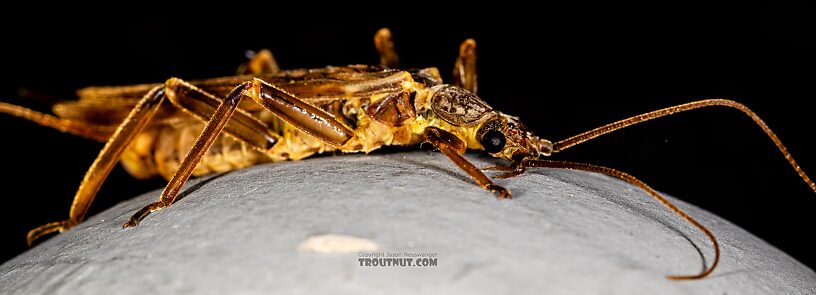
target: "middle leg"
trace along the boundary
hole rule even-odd
[[[135,214],[123,227],[129,227],[136,226],[141,219],[151,212],[171,205],[175,200],[177,195],[184,183],[189,179],[195,167],[224,128],[226,124],[237,108],[239,102],[244,90],[251,85],[247,82],[240,85],[233,90],[220,105],[211,118],[202,132],[203,135],[198,138],[178,169],[162,193],[159,200],[144,207]]]

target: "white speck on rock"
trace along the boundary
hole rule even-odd
[[[380,248],[375,242],[365,239],[346,235],[332,234],[327,234],[325,235],[311,236],[298,246],[298,251],[303,252],[313,252],[327,254],[335,254],[352,253],[366,251],[376,251]]]

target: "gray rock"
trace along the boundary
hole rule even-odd
[[[158,198],[159,190],[116,205],[72,230],[51,239],[0,266],[0,294],[188,294],[411,293],[498,294],[521,293],[575,294],[813,294],[816,290],[816,273],[777,249],[732,224],[698,208],[672,198],[673,202],[712,229],[722,244],[722,262],[710,278],[698,281],[668,281],[665,275],[698,273],[713,257],[713,250],[705,236],[631,185],[603,175],[555,169],[538,169],[516,178],[497,181],[512,190],[516,199],[501,201],[480,188],[440,153],[415,152],[390,154],[330,156],[301,161],[269,164],[193,181],[184,190],[185,197],[172,206],[147,217],[138,228],[124,229],[120,227],[135,210]],[[359,251],[379,253],[436,253],[437,266],[360,266]],[[468,155],[482,168],[491,162],[479,156]]]

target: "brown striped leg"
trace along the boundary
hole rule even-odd
[[[162,193],[159,200],[144,207],[135,214],[123,227],[130,227],[138,225],[139,221],[152,212],[168,206],[174,202],[177,195],[184,183],[188,180],[197,164],[227,124],[229,120],[235,112],[245,89],[252,85],[248,82],[245,82],[234,89],[223,101],[213,114],[202,133],[198,138],[191,149],[185,157],[178,169]]]
[[[215,113],[217,108],[223,103],[223,100],[209,93],[202,90],[187,82],[177,78],[171,78],[166,81],[165,86],[167,98],[176,106],[187,111],[192,114],[203,122],[207,122],[212,118]],[[264,152],[273,147],[279,138],[279,135],[273,132],[263,123],[251,115],[241,109],[237,109],[230,119],[226,126],[224,131],[235,138],[248,144],[256,149]]]
[[[251,88],[246,91],[245,95],[251,98],[257,103],[273,113],[278,117],[300,130],[319,139],[324,142],[336,146],[341,146],[350,140],[354,135],[354,131],[334,118],[331,114],[302,100],[282,89],[274,85],[259,79],[253,79]]]
[[[161,195],[158,201],[152,203],[137,211],[123,227],[132,227],[138,225],[140,221],[152,212],[170,206],[175,200],[181,188],[191,175],[195,167],[221,132],[228,124],[233,117],[242,98],[248,96],[291,125],[329,144],[337,146],[343,145],[353,137],[353,131],[335,119],[328,113],[309,104],[273,85],[258,79],[254,79],[238,86],[227,96],[215,110],[205,128],[200,135]]]
[[[134,108],[110,139],[88,171],[75,196],[69,215],[69,220],[50,223],[31,230],[27,236],[27,241],[30,246],[33,241],[42,236],[57,231],[62,232],[80,223],[84,218],[100,187],[111,170],[133,138],[143,130],[149,123],[151,118],[166,96],[176,106],[189,112],[200,118],[205,122],[209,120],[222,100],[179,79],[171,78],[162,86],[155,86]],[[237,110],[226,126],[225,131],[234,137],[248,144],[255,149],[265,151],[273,146],[278,140],[279,136],[271,131],[261,122],[241,110]],[[63,122],[62,119],[46,117],[45,122]],[[29,116],[36,116],[29,113],[23,113]]]
[[[599,173],[614,177],[623,180],[639,187],[655,199],[674,213],[678,215],[704,233],[711,241],[714,248],[715,256],[712,264],[701,273],[694,275],[672,276],[666,276],[670,279],[677,280],[683,280],[702,279],[709,275],[714,270],[718,263],[720,258],[720,251],[718,242],[712,232],[699,222],[674,205],[642,181],[627,173],[606,167],[580,163],[557,161],[533,159],[524,159],[521,164],[525,167],[536,167],[557,168],[579,170]]]
[[[392,34],[388,28],[382,28],[376,32],[374,40],[376,49],[377,49],[380,59],[380,65],[390,68],[397,68],[399,65],[399,59],[395,49],[394,43],[392,38]]]
[[[88,209],[101,185],[119,159],[125,149],[136,135],[142,131],[159,108],[165,96],[163,87],[157,86],[148,92],[133,109],[124,121],[110,138],[85,175],[75,197],[70,209],[68,220],[49,223],[29,231],[26,240],[30,246],[33,241],[42,236],[56,231],[63,232],[78,224],[83,220]]]
[[[455,63],[453,73],[454,81],[454,85],[461,87],[475,94],[477,93],[476,55],[476,42],[472,39],[468,39],[460,44],[459,54]]]
[[[474,165],[467,160],[463,155],[466,150],[466,146],[464,142],[454,135],[444,130],[434,127],[426,127],[423,132],[426,141],[430,143],[439,150],[473,178],[481,187],[497,194],[499,199],[508,199],[512,198],[511,192],[505,188],[497,185]]]

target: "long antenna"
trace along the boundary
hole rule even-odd
[[[705,107],[718,106],[723,106],[733,108],[741,111],[750,117],[765,133],[773,142],[805,183],[816,193],[816,184],[814,184],[797,163],[776,135],[759,116],[743,104],[731,100],[721,99],[708,99],[674,106],[654,111],[635,116],[609,124],[588,131],[554,143],[553,148],[553,153],[562,151],[581,143],[605,134],[640,123],[681,112]]]
[[[582,163],[536,159],[525,159],[522,163],[524,167],[533,167],[556,168],[579,170],[599,173],[614,177],[636,185],[674,213],[678,215],[704,233],[711,241],[714,248],[715,256],[712,264],[702,272],[696,275],[672,276],[667,276],[668,279],[675,280],[690,280],[706,278],[716,267],[720,259],[720,249],[717,240],[711,231],[699,222],[667,200],[657,192],[642,181],[631,175],[618,170],[606,167]]]

